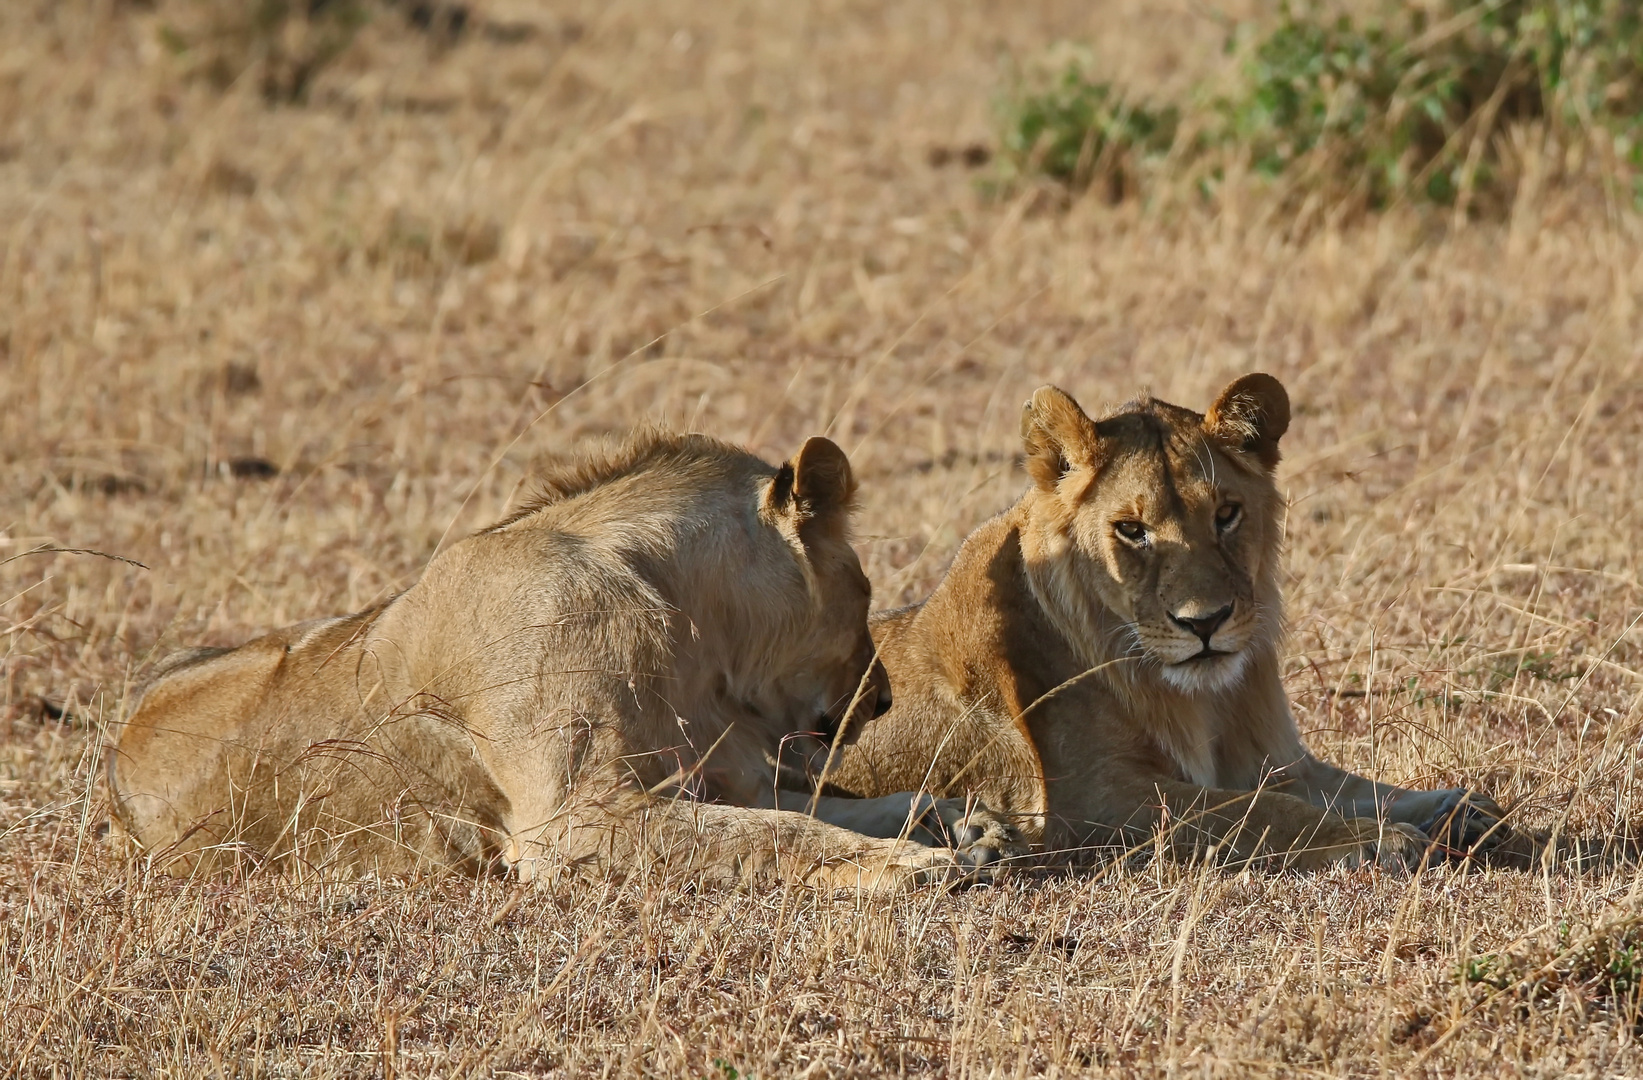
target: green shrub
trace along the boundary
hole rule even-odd
[[[1365,17],[1313,0],[1284,4],[1275,22],[1260,32],[1239,31],[1228,46],[1246,57],[1233,90],[1197,101],[1194,145],[1177,147],[1171,160],[1214,178],[1240,160],[1259,175],[1381,206],[1408,196],[1444,204],[1500,201],[1511,194],[1503,134],[1511,124],[1538,120],[1558,148],[1595,147],[1603,157],[1643,166],[1639,111],[1643,103],[1643,3],[1633,0],[1384,0]],[[1175,136],[1177,115],[1168,108],[1133,111],[1142,121],[1133,126],[1105,103],[1129,99],[1121,90],[1069,68],[1053,95],[1018,94],[1011,99],[1000,141],[1015,164],[1081,187],[1093,177],[1066,168],[1068,148],[1122,143],[1162,158],[1161,140]]]
[[[1323,167],[1349,183],[1362,184],[1372,204],[1406,188],[1416,169],[1423,174],[1425,193],[1444,202],[1454,195],[1448,171],[1429,166],[1446,153],[1458,109],[1458,78],[1447,67],[1431,65],[1384,26],[1357,27],[1347,15],[1326,23],[1286,7],[1276,27],[1255,45],[1245,70],[1246,84],[1239,95],[1215,102],[1224,125],[1218,133],[1225,145],[1247,152],[1252,169],[1273,178],[1304,160],[1316,170]]]
[[[1036,172],[1080,190],[1102,178],[1116,200],[1134,183],[1137,175],[1168,152],[1176,138],[1181,112],[1176,106],[1153,107],[1144,101],[1125,95],[1110,82],[1091,79],[1089,57],[1074,51],[1021,76],[999,103],[1002,158],[1009,179]]]

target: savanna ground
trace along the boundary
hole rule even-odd
[[[1224,65],[1213,9],[1182,1],[893,3],[815,0],[474,4],[460,35],[383,10],[316,74],[289,70],[302,40],[222,79],[211,58],[245,45],[207,32],[223,4],[13,1],[0,9],[0,664],[0,1065],[22,1075],[204,1076],[1077,1074],[1618,1075],[1641,1071],[1632,922],[1643,910],[1632,868],[1252,874],[1131,860],[1085,874],[879,903],[806,892],[707,893],[640,883],[522,894],[503,880],[180,882],[152,877],[105,841],[100,742],[154,661],[168,650],[366,605],[410,584],[441,542],[503,514],[532,460],[651,417],[715,433],[776,457],[823,431],[850,450],[864,484],[858,544],[883,606],[925,595],[968,530],[1009,503],[1026,481],[1014,462],[1019,401],[1051,380],[1098,408],[1144,389],[1201,409],[1230,377],[1257,368],[1282,377],[1297,405],[1280,480],[1290,499],[1288,684],[1306,737],[1325,756],[1399,784],[1486,787],[1529,824],[1588,839],[1626,833],[1643,797],[1643,604],[1639,221],[1597,187],[1537,184],[1534,159],[1508,217],[1467,223],[1409,208],[1294,227],[1257,192],[1166,213],[1094,199],[981,198],[964,151],[992,139],[989,103],[1008,61],[1077,38],[1135,86],[1170,87]]]

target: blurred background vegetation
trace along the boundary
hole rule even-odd
[[[1408,198],[1456,207],[1459,212],[1500,214],[1532,169],[1548,170],[1553,180],[1576,178],[1626,186],[1635,198],[1643,195],[1635,180],[1643,152],[1639,137],[1643,20],[1636,0],[1395,0],[1353,5],[1297,0],[1260,25],[1227,20],[1226,50],[1240,58],[1237,75],[1225,90],[1199,89],[1180,101],[1151,101],[1101,73],[1085,51],[1061,48],[1020,67],[998,100],[1003,188],[1040,176],[1078,191],[1097,184],[1114,201],[1134,193],[1155,194],[1160,181],[1186,178],[1192,190],[1209,196],[1232,173],[1249,173],[1271,182],[1280,193],[1377,209]]]

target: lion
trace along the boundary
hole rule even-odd
[[[1065,857],[1102,846],[1134,847],[1157,837],[1178,855],[1270,860],[1301,869],[1340,863],[1411,867],[1427,857],[1434,838],[1451,849],[1493,845],[1506,835],[1496,803],[1469,790],[1408,790],[1359,777],[1315,758],[1302,744],[1280,678],[1280,555],[1285,505],[1273,479],[1291,410],[1280,381],[1257,372],[1228,385],[1205,415],[1145,397],[1095,421],[1054,385],[1041,387],[1024,407],[1021,430],[1031,487],[1014,506],[967,537],[943,581],[923,603],[876,616],[873,631],[896,693],[889,712],[871,721],[825,774],[831,788],[863,797],[908,788],[969,795],[1015,822],[1036,850]]]
[[[160,866],[175,874],[269,863],[391,874],[433,864],[479,873],[501,867],[532,881],[546,865],[619,877],[661,864],[721,884],[770,879],[879,891],[976,876],[1012,849],[1009,826],[973,806],[903,794],[864,802],[780,792],[774,783],[782,742],[887,707],[892,699],[867,628],[870,587],[848,538],[856,483],[845,455],[827,438],[812,438],[781,468],[711,437],[645,431],[617,449],[545,473],[539,495],[515,514],[436,555],[416,584],[386,603],[349,616],[296,624],[231,649],[195,649],[164,663],[119,734],[107,765],[115,824]]]

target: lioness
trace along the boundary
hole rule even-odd
[[[1095,422],[1061,389],[1042,386],[1025,406],[1020,427],[1032,486],[1015,506],[969,535],[940,586],[924,603],[876,617],[873,630],[897,694],[889,713],[871,721],[827,777],[834,786],[863,796],[906,788],[976,796],[993,811],[1016,816],[1026,838],[1052,852],[1146,841],[1160,827],[1177,853],[1215,849],[1237,859],[1271,855],[1296,868],[1365,861],[1409,865],[1424,857],[1430,837],[1469,846],[1494,827],[1501,810],[1486,798],[1460,790],[1412,791],[1369,781],[1316,759],[1302,745],[1281,684],[1279,560],[1284,504],[1272,478],[1290,415],[1287,393],[1274,377],[1251,373],[1228,386],[1205,415],[1145,397]]]
[[[414,586],[381,606],[349,616],[294,625],[232,649],[197,650],[167,663],[120,734],[108,765],[115,815],[127,834],[176,874],[247,857],[399,871],[424,859],[477,871],[504,861],[529,880],[546,857],[620,876],[658,856],[707,879],[730,881],[759,876],[881,890],[967,872],[996,860],[1009,832],[998,820],[955,803],[899,796],[868,802],[820,799],[811,818],[807,797],[774,791],[774,763],[784,738],[890,702],[867,628],[870,587],[847,537],[855,481],[843,452],[817,437],[780,469],[709,437],[648,432],[616,451],[543,476],[543,495],[520,512],[437,555]],[[961,840],[962,851],[937,849],[897,838],[924,825]]]

